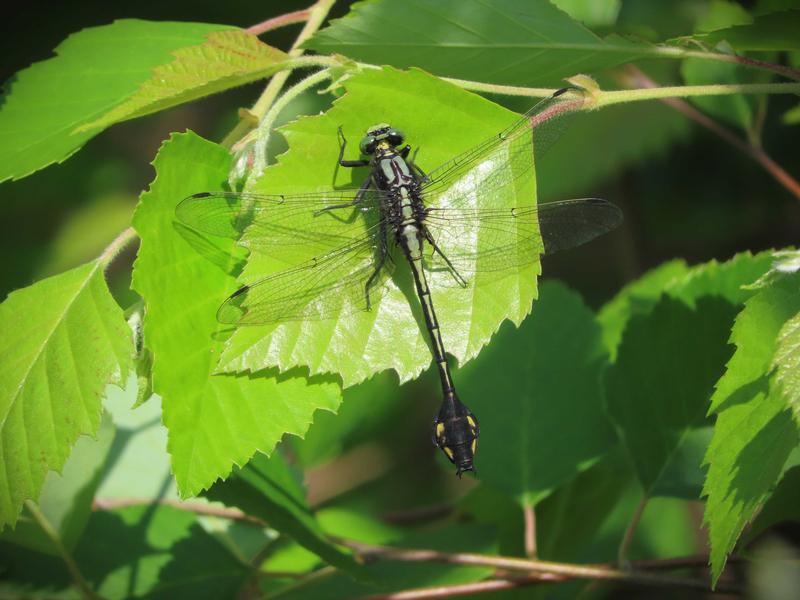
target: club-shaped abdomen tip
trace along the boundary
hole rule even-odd
[[[477,451],[477,441],[479,433],[479,428],[477,420],[468,410],[463,414],[445,414],[449,411],[442,410],[436,419],[434,425],[434,442],[444,453],[451,462],[456,465],[458,476],[467,471],[474,471],[474,458]]]

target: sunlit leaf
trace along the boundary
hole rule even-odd
[[[68,38],[54,50],[57,56],[34,65],[20,72],[6,85],[4,102],[0,111],[0,181],[21,178],[52,163],[64,161],[99,131],[74,133],[75,129],[102,116],[137,91],[140,85],[151,78],[153,68],[173,61],[172,52],[182,47],[201,44],[209,33],[230,29],[226,26],[194,23],[150,22],[135,20],[121,20],[108,25],[86,29]]]
[[[785,322],[778,334],[776,351],[774,356],[773,365],[776,370],[776,383],[782,386],[782,391],[800,424],[800,306],[796,314]]]
[[[155,162],[157,177],[150,190],[143,195],[133,221],[142,241],[134,271],[134,287],[146,301],[145,342],[153,354],[153,383],[155,392],[162,396],[164,422],[168,429],[173,471],[182,495],[194,495],[228,473],[235,464],[245,464],[257,450],[269,453],[285,433],[304,434],[317,408],[335,410],[339,401],[339,387],[327,380],[308,381],[302,372],[277,376],[274,372],[250,376],[213,375],[226,330],[215,318],[217,306],[237,287],[232,273],[238,264],[232,241],[207,241],[175,224],[175,206],[185,196],[200,189],[218,189],[227,178],[231,157],[224,149],[192,134],[176,135],[164,145]]]
[[[36,503],[41,514],[57,534],[60,543],[71,551],[86,527],[91,512],[93,498],[101,479],[102,470],[115,435],[115,429],[109,417],[105,415],[95,439],[85,436],[80,437],[76,443],[60,474],[52,471],[48,473]],[[41,526],[28,510],[24,509],[14,529],[5,529],[0,537],[4,540],[38,551],[59,556],[60,550],[44,532]]]
[[[288,57],[286,54],[259,41],[255,35],[239,30],[211,32],[203,43],[178,49],[174,53],[175,58],[172,62],[156,67],[151,78],[141,84],[136,93],[101,117],[78,127],[75,131],[84,131],[107,127],[117,122],[141,116],[266,77],[275,72]]]
[[[416,161],[426,172],[515,122],[518,116],[484,99],[416,70],[403,72],[387,69],[379,71],[367,71],[346,81],[348,93],[323,115],[303,118],[282,129],[292,148],[275,166],[269,167],[259,182],[257,191],[276,193],[313,192],[338,187],[358,187],[368,175],[368,170],[335,169],[338,152],[337,128],[341,125],[347,137],[358,140],[367,126],[387,121],[402,129],[411,145],[420,148]],[[372,310],[345,314],[329,320],[288,321],[284,323],[240,326],[227,344],[219,365],[226,372],[254,371],[277,365],[283,370],[299,365],[308,365],[312,373],[331,372],[339,374],[347,387],[385,369],[394,369],[402,382],[416,376],[432,363],[424,322],[406,260],[398,253],[396,272],[386,285],[387,293],[375,301]],[[505,318],[518,324],[530,310],[531,302],[536,295],[537,261],[511,270],[502,278],[472,277],[468,289],[454,289],[451,274],[441,270],[428,276],[446,350],[462,363],[476,356]],[[524,172],[502,193],[476,198],[481,207],[528,206],[535,205],[535,180]],[[286,259],[279,261],[268,252],[252,252],[240,280],[248,284],[287,267]],[[312,258],[319,251],[313,244],[281,248],[281,257],[289,256],[295,264]],[[308,211],[307,230],[312,235],[318,225]],[[246,231],[242,240],[245,245],[259,234],[255,231],[251,239]]]
[[[322,53],[339,53],[354,59],[375,64],[387,64],[402,68],[416,66],[440,76],[516,85],[560,85],[563,78],[580,73],[588,73],[612,67],[637,58],[648,51],[648,47],[616,37],[601,39],[546,0],[500,0],[489,3],[476,0],[410,0],[400,3],[390,0],[369,0],[355,5],[350,14],[317,33],[305,46]]]
[[[0,486],[0,527],[15,523],[24,499],[37,497],[48,470],[60,471],[80,434],[95,435],[100,422],[102,393],[108,383],[122,384],[132,363],[131,335],[121,310],[110,295],[99,262],[92,262],[12,293],[0,306],[0,357],[0,478],[8,484]]]

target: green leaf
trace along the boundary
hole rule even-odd
[[[503,327],[490,347],[463,374],[462,399],[473,411],[482,426],[476,465],[481,481],[513,495],[526,504],[533,504],[585,468],[617,442],[603,409],[602,373],[607,361],[593,313],[583,303],[579,295],[560,284],[548,283],[542,286],[540,299],[535,303],[533,313],[517,330],[508,325]]]
[[[651,497],[669,497],[680,498],[693,501],[700,498],[706,474],[704,466],[704,457],[713,434],[713,427],[702,427],[695,429],[689,430],[665,466],[651,492]]]
[[[228,473],[234,464],[245,464],[257,450],[269,453],[285,433],[304,434],[316,409],[335,410],[339,402],[339,386],[322,378],[307,379],[300,371],[278,375],[273,371],[252,376],[212,375],[226,333],[215,317],[218,305],[237,288],[232,272],[238,265],[233,241],[209,241],[175,224],[174,208],[183,197],[202,189],[219,189],[226,180],[232,159],[226,150],[189,133],[174,136],[164,144],[154,164],[158,175],[150,190],[142,196],[133,223],[142,240],[134,271],[133,287],[146,301],[145,344],[153,352],[153,387],[163,400],[163,420],[169,431],[168,449],[172,457],[172,467],[182,496],[194,495]]]
[[[795,416],[800,424],[800,306],[796,314],[785,322],[778,334],[776,351],[773,362],[773,367],[776,371],[776,383],[782,386],[783,393],[790,407],[794,412]],[[800,289],[795,289],[795,293],[799,293]]]
[[[764,80],[764,74],[735,64],[689,57],[681,64],[681,72],[686,85],[731,84],[751,83]],[[734,94],[720,97],[697,97],[690,99],[698,108],[715,117],[742,129],[746,132],[752,130],[758,97],[742,94]],[[746,10],[736,3],[720,0],[715,0],[710,3],[707,13],[696,23],[697,31],[708,31],[736,25],[749,24],[753,19]]]
[[[440,76],[514,85],[559,85],[564,77],[607,69],[632,60],[647,52],[649,48],[617,37],[603,40],[545,0],[500,0],[488,3],[477,0],[442,0],[432,3],[422,0],[410,0],[400,3],[390,0],[369,0],[354,5],[350,13],[314,35],[304,46],[322,53],[339,53],[359,61],[403,68],[415,66]]]
[[[777,51],[800,50],[800,37],[798,33],[800,29],[800,10],[788,10],[756,16],[752,24],[739,25],[717,30],[704,34],[695,35],[694,39],[710,45],[714,45],[723,41],[728,42],[737,52],[748,51]]]
[[[141,84],[135,94],[99,118],[75,128],[77,132],[107,127],[115,123],[148,114],[267,77],[277,71],[288,56],[284,53],[261,42],[256,36],[245,31],[233,30],[209,33],[205,41],[197,45],[181,48],[174,52],[175,60],[155,68],[152,77]]]
[[[202,43],[208,34],[229,28],[225,26],[194,23],[150,22],[135,20],[121,20],[108,25],[87,29],[72,35],[55,49],[57,56],[34,65],[18,73],[6,88],[0,118],[0,181],[22,178],[53,163],[65,160],[98,132],[75,133],[75,129],[102,116],[136,92],[140,85],[151,77],[153,69],[172,60],[171,52],[183,47]]]
[[[740,389],[719,409],[713,438],[706,455],[706,461],[709,466],[703,492],[708,496],[705,508],[704,521],[708,527],[711,547],[711,561],[712,581],[716,583],[743,528],[766,498],[779,479],[788,456],[800,441],[797,425],[793,420],[784,400],[776,390],[774,382],[765,377]]]
[[[757,280],[769,270],[777,253],[767,251],[754,255],[747,251],[736,255],[727,261],[720,263],[714,260],[688,268],[683,261],[673,261],[663,264],[622,289],[617,296],[600,309],[598,318],[603,327],[603,338],[613,357],[629,319],[636,314],[644,314],[651,311],[663,293],[692,306],[702,297],[713,296],[721,297],[736,305],[740,304],[755,292],[747,286]]]
[[[778,337],[782,328],[800,309],[800,298],[798,294],[798,276],[794,275],[770,285],[745,302],[744,308],[737,317],[731,332],[731,342],[736,344],[737,348],[735,353],[727,364],[724,376],[717,382],[710,409],[716,412],[737,393],[749,386],[756,384],[771,371],[779,341]]]
[[[556,7],[565,12],[571,17],[581,22],[590,27],[605,26],[610,26],[614,25],[622,4],[621,0],[553,0],[553,3]]]
[[[633,316],[624,332],[616,361],[606,373],[606,395],[609,414],[616,424],[645,493],[651,494],[673,456],[686,441],[689,431],[703,422],[714,383],[719,377],[730,354],[727,344],[728,334],[735,312],[735,307],[721,298],[701,298],[693,309],[679,301],[664,296],[650,313]]]
[[[86,436],[79,437],[60,474],[51,471],[47,475],[37,501],[39,511],[54,529],[65,549],[72,550],[83,532],[91,513],[94,495],[100,483],[103,467],[114,439],[115,429],[109,417],[105,414],[95,440]],[[14,529],[6,529],[0,537],[4,540],[38,551],[58,556],[60,551],[43,531],[33,516],[25,508]]]
[[[338,187],[358,187],[368,175],[366,168],[351,174],[335,167],[338,154],[337,128],[341,125],[346,136],[358,137],[370,123],[390,122],[400,127],[414,146],[420,148],[416,161],[426,172],[493,135],[518,119],[517,115],[482,98],[416,70],[404,72],[388,69],[366,71],[345,81],[348,93],[324,115],[300,119],[283,129],[291,148],[276,165],[268,168],[256,187],[270,193],[313,192]],[[421,312],[406,261],[400,255],[394,277],[386,285],[387,293],[373,303],[373,309],[322,321],[298,321],[238,328],[227,344],[220,361],[220,369],[229,372],[255,371],[277,365],[283,370],[300,365],[308,366],[312,373],[337,372],[347,387],[383,370],[395,369],[402,383],[416,376],[430,365],[431,357]],[[443,271],[430,273],[429,281],[446,349],[462,364],[476,356],[505,318],[517,324],[529,313],[540,268],[538,261],[510,271],[504,278],[473,277],[467,289],[454,292],[451,275]],[[536,196],[533,176],[516,175],[515,186],[488,197],[478,198],[479,207],[535,206]],[[287,263],[254,251],[249,257],[240,281],[250,283],[285,267]],[[318,248],[296,244],[291,262],[312,259]],[[319,226],[308,211],[308,231]],[[242,243],[249,239],[246,231]]]
[[[743,528],[766,498],[780,477],[790,453],[798,443],[798,428],[788,409],[790,404],[777,380],[778,373],[771,375],[781,329],[800,309],[800,275],[794,274],[773,281],[746,302],[732,329],[731,340],[736,346],[736,351],[728,363],[726,372],[716,385],[711,408],[717,415],[715,431],[705,459],[709,466],[704,492],[708,497],[704,518],[710,530],[712,574],[715,582]]]
[[[305,548],[315,553],[331,565],[353,574],[359,574],[362,570],[350,553],[336,546],[327,540],[322,529],[306,505],[304,491],[297,482],[280,455],[275,453],[270,459],[258,453],[245,467],[236,469],[227,480],[215,484],[205,494],[209,499],[239,508],[248,514],[260,518],[273,528],[291,537]]]
[[[0,341],[0,477],[7,485],[0,487],[0,528],[15,523],[24,499],[37,497],[48,470],[61,471],[73,445],[81,434],[95,435],[101,419],[101,397],[108,383],[122,384],[132,364],[131,334],[121,310],[110,295],[104,279],[102,266],[96,261],[11,293],[0,307],[0,328],[4,333]]]
[[[800,466],[796,466],[785,471],[780,481],[752,523],[742,537],[743,546],[756,539],[769,528],[777,524],[788,522],[800,523],[800,504],[797,500],[800,495]]]
[[[132,507],[110,511],[93,512],[85,534],[75,550],[74,556],[79,568],[91,587],[100,597],[112,599],[142,597],[168,600],[178,598],[235,598],[250,574],[250,570],[201,528],[193,513],[166,506],[153,505]],[[5,545],[0,547],[0,560],[4,565],[4,579],[12,580],[15,596],[76,598],[69,574],[60,559]]]

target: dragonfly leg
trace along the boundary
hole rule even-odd
[[[386,226],[385,221],[382,220],[380,224],[381,240],[379,254],[375,269],[365,284],[365,295],[367,310],[371,310],[370,290],[374,285],[386,261],[387,257],[392,258],[389,254],[386,242]]]
[[[429,181],[429,177],[416,163],[416,157],[419,151],[419,147],[417,147],[412,158],[406,161],[411,168],[420,178],[421,182],[425,183]],[[408,152],[402,157],[406,159]],[[410,150],[408,146],[405,147]]]
[[[344,160],[344,155],[347,142],[341,126],[339,126],[338,131],[339,144],[340,148],[338,162],[339,166],[351,168],[369,166],[369,160],[360,159],[358,160]]]
[[[353,200],[349,202],[328,206],[313,212],[314,217],[332,210],[351,207],[361,203],[371,183],[371,178],[367,178],[360,187]]]
[[[440,257],[444,260],[450,271],[452,276],[461,287],[466,288],[468,284],[467,280],[460,274],[451,262],[438,246],[427,228],[425,228],[424,232],[426,239],[431,245],[435,253],[438,253]]]

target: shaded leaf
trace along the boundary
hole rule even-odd
[[[366,71],[345,81],[348,93],[323,115],[300,119],[283,129],[292,150],[281,156],[277,165],[269,167],[257,185],[258,190],[274,194],[323,191],[335,187],[358,187],[368,175],[368,170],[335,169],[338,152],[337,128],[342,125],[344,134],[351,138],[361,135],[365,128],[376,122],[390,122],[401,128],[410,144],[420,149],[415,162],[428,172],[459,153],[492,136],[517,120],[518,116],[482,98],[416,70],[405,72],[388,69]],[[308,366],[312,373],[330,372],[339,374],[347,387],[378,372],[394,368],[401,382],[414,378],[432,363],[423,318],[406,260],[398,253],[394,276],[387,282],[385,295],[375,301],[372,310],[339,315],[329,320],[308,320],[239,327],[230,339],[220,360],[220,369],[229,372],[255,372],[275,365],[284,370],[300,365]],[[478,354],[505,318],[518,324],[529,311],[536,292],[536,275],[541,271],[537,261],[509,270],[504,277],[473,276],[466,289],[454,290],[451,274],[441,269],[428,276],[446,350],[463,364]],[[250,284],[271,273],[313,258],[320,251],[314,244],[288,244],[280,250],[282,261],[271,255],[276,253],[252,251],[240,281]],[[516,174],[515,182],[500,193],[478,198],[481,207],[534,206],[536,201],[534,176],[527,173]],[[314,232],[320,226],[308,210],[307,232]],[[352,227],[368,227],[356,211],[352,217],[361,220]],[[250,243],[246,231],[242,243]],[[299,228],[305,223],[291,224]]]
[[[56,532],[63,546],[69,550],[74,547],[84,530],[90,517],[94,495],[101,481],[102,469],[110,450],[115,431],[113,424],[106,413],[97,432],[97,440],[84,435],[78,439],[60,474],[52,471],[48,473],[37,500],[38,509]],[[24,509],[14,529],[6,529],[0,536],[3,540],[41,552],[60,556],[60,551],[42,530],[40,525],[28,511]]]
[[[145,115],[266,77],[277,71],[288,56],[284,53],[261,42],[255,35],[239,30],[211,32],[202,44],[176,49],[173,62],[155,67],[152,77],[141,84],[135,94],[99,118],[75,128],[77,132],[107,127],[121,121]]]
[[[610,26],[614,24],[622,4],[621,0],[554,0],[552,3],[561,10],[565,12],[571,17],[590,27],[599,26]]]
[[[732,349],[727,346],[728,333],[735,314],[735,306],[719,298],[701,298],[693,309],[678,301],[664,296],[650,313],[633,316],[624,332],[616,361],[606,372],[606,395],[609,415],[616,424],[645,493],[650,494],[673,456],[685,441],[689,431],[703,422],[715,381],[719,378]]]
[[[279,453],[268,458],[258,453],[245,467],[236,469],[227,480],[215,484],[205,494],[209,499],[239,508],[248,514],[262,519],[271,527],[287,535],[330,564],[353,574],[359,574],[361,569],[350,553],[336,546],[327,540],[319,524],[310,511],[305,500],[304,491],[293,477]]]
[[[504,326],[481,358],[464,370],[461,398],[473,411],[480,423],[481,431],[476,466],[482,482],[504,490],[526,503],[534,503],[573,477],[617,442],[603,409],[602,373],[607,360],[600,338],[600,330],[591,311],[583,303],[580,296],[559,284],[546,282],[530,317],[516,330],[509,325]]]
[[[134,506],[107,512],[99,511],[92,514],[87,530],[74,552],[74,559],[93,590],[103,598],[115,599],[147,597],[155,599],[235,597],[250,573],[249,569],[200,528],[195,514],[166,506]],[[5,574],[14,583],[8,586],[18,595],[75,598],[71,580],[62,560],[2,544],[0,554],[6,569]]]
[[[175,205],[185,196],[200,189],[218,189],[227,178],[231,158],[227,151],[190,133],[173,136],[162,148],[154,164],[158,175],[150,190],[142,196],[133,223],[142,240],[134,271],[133,287],[146,301],[145,344],[153,352],[153,387],[163,400],[163,420],[169,431],[168,448],[179,489],[184,496],[195,494],[229,472],[234,464],[245,464],[257,450],[269,453],[285,433],[304,434],[317,407],[334,411],[339,401],[339,388],[335,383],[318,379],[309,381],[299,372],[277,376],[269,373],[250,376],[212,375],[226,332],[214,317],[218,306],[237,286],[232,273],[239,263],[232,241],[207,240],[183,229],[174,222]]]
[[[0,478],[8,484],[0,487],[0,527],[15,523],[24,499],[37,497],[48,470],[61,471],[79,434],[95,435],[100,422],[102,393],[108,383],[122,384],[132,364],[131,335],[122,312],[109,293],[100,263],[92,262],[11,293],[0,307],[0,329],[4,332],[0,345]]]
[[[98,132],[73,133],[75,129],[98,118],[135,93],[139,86],[151,77],[153,68],[172,61],[171,52],[179,48],[202,43],[208,34],[229,27],[196,23],[150,22],[135,20],[121,20],[108,25],[86,29],[69,37],[55,49],[56,57],[40,62],[20,72],[6,85],[4,101],[0,115],[0,181],[21,178],[52,163],[65,160]]]
[[[797,34],[800,29],[800,10],[788,10],[756,16],[752,24],[739,25],[717,30],[704,34],[695,35],[694,39],[710,45],[714,45],[723,41],[728,42],[736,51],[771,51],[800,50],[800,38]]]
[[[800,523],[800,503],[796,502],[800,494],[800,466],[796,466],[785,471],[778,484],[772,492],[755,519],[742,537],[742,541],[746,545],[757,538],[768,529],[777,524],[788,522]]]
[[[304,46],[322,53],[339,53],[359,61],[403,68],[415,66],[440,76],[516,85],[560,85],[563,78],[580,73],[588,73],[616,66],[647,53],[650,48],[616,37],[603,40],[545,0],[501,0],[489,3],[473,0],[409,0],[400,4],[389,0],[369,0],[354,5],[350,13],[314,35]]]

